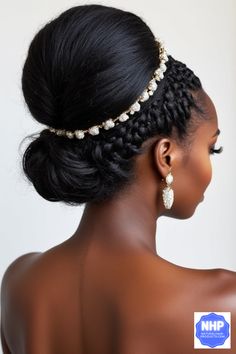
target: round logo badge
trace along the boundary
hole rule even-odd
[[[200,320],[196,323],[196,337],[199,338],[200,342],[204,345],[206,345],[212,348],[224,344],[224,343],[229,336],[229,330],[230,326],[229,324],[225,319],[223,315],[220,315],[212,312],[208,314],[201,316]]]

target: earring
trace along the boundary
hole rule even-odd
[[[167,185],[163,190],[162,194],[164,205],[166,209],[170,209],[172,206],[174,199],[174,192],[170,185],[173,181],[173,176],[170,171],[165,179]],[[162,180],[164,180],[163,178]]]

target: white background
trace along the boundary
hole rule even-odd
[[[212,181],[205,193],[205,201],[199,204],[194,214],[190,219],[180,220],[162,217],[157,222],[157,253],[162,257],[178,265],[193,268],[224,268],[236,271],[236,234],[234,201],[236,196],[236,170],[235,165],[236,137],[236,105],[235,101],[236,87],[236,2],[232,0],[192,0],[164,1],[154,0],[142,1],[132,0],[106,1],[77,2],[66,0],[43,1],[29,0],[1,2],[0,20],[1,60],[0,71],[1,132],[0,145],[1,166],[0,171],[0,207],[1,215],[0,242],[0,278],[10,262],[24,253],[36,251],[44,251],[71,236],[79,224],[83,207],[69,207],[59,203],[48,202],[38,195],[34,189],[25,179],[21,170],[21,160],[19,148],[20,141],[27,135],[43,129],[43,126],[35,122],[28,112],[23,99],[20,82],[23,65],[30,42],[37,31],[48,21],[70,7],[90,3],[98,3],[117,7],[134,12],[145,20],[155,34],[164,40],[169,54],[185,63],[199,76],[204,88],[215,104],[221,134],[215,147],[224,146],[223,154],[211,156],[213,171]]]

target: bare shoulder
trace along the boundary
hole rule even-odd
[[[24,289],[24,285],[26,284],[27,274],[29,274],[30,270],[37,259],[41,256],[42,252],[33,252],[25,254],[18,257],[8,265],[3,275],[1,282],[1,303],[4,305],[8,304],[10,299],[12,300],[18,298],[20,294]],[[4,301],[7,299],[9,301]]]
[[[47,352],[52,344],[51,338],[54,336],[47,328],[55,329],[55,323],[51,323],[55,319],[53,305],[56,301],[61,302],[68,297],[68,289],[72,282],[68,280],[72,272],[69,271],[70,265],[69,255],[56,246],[44,252],[35,252],[24,254],[13,261],[7,268],[3,276],[1,286],[1,339],[4,346],[13,352],[24,352],[24,349],[19,351],[19,343],[23,343],[28,346],[28,352],[35,352],[40,349],[43,352]],[[31,330],[23,331],[22,326],[24,322]],[[4,349],[7,354],[8,349]]]
[[[1,304],[5,307],[5,299],[10,299],[17,298],[19,294],[17,291],[17,288],[19,292],[24,286],[18,286],[21,281],[24,277],[28,270],[35,261],[41,254],[40,252],[32,252],[30,253],[24,254],[18,257],[8,265],[3,275],[1,283]]]
[[[202,270],[187,268],[176,265],[164,260],[161,261],[149,258],[145,260],[143,264],[137,265],[137,273],[130,278],[128,292],[126,299],[122,304],[126,303],[124,309],[121,305],[121,316],[120,320],[125,329],[121,344],[124,353],[133,352],[141,353],[144,352],[159,352],[166,354],[176,352],[185,354],[190,354],[195,352],[193,345],[194,312],[231,312],[231,323],[236,323],[236,272],[220,268]],[[236,334],[234,330],[231,337],[232,348],[236,348]]]
[[[44,252],[32,252],[20,256],[10,263],[3,275],[1,286],[1,299],[4,300],[4,295],[7,294],[13,300],[19,301],[21,298],[28,302],[30,298],[35,299],[37,295],[45,291],[45,286],[48,285],[48,289],[53,286],[53,282],[55,282],[63,277],[63,272],[66,272],[72,262],[66,252],[61,250],[58,245]]]
[[[40,252],[32,252],[20,256],[10,263],[6,269],[3,275],[1,282],[1,341],[3,353],[9,354],[17,349],[9,343],[14,338],[13,342],[17,337],[17,329],[13,325],[17,317],[17,312],[20,313],[20,304],[24,298],[25,289],[24,286],[24,282],[21,283],[21,279],[24,278],[24,273],[27,273],[27,270],[34,261],[40,254]]]
[[[24,268],[32,263],[32,261],[38,257],[38,255],[43,254],[40,252],[32,252],[28,253],[21,255],[11,262],[7,267],[3,275],[2,282],[4,283],[10,279],[11,277],[12,279],[13,274],[15,275],[18,270],[21,271],[23,266],[23,268]]]

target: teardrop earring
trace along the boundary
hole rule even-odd
[[[171,171],[169,171],[169,172],[165,179],[167,185],[163,190],[162,194],[163,200],[164,205],[166,209],[171,209],[174,199],[174,192],[172,188],[171,189],[171,184],[173,181],[173,174],[172,176]],[[163,181],[165,180],[163,179],[162,179]]]

